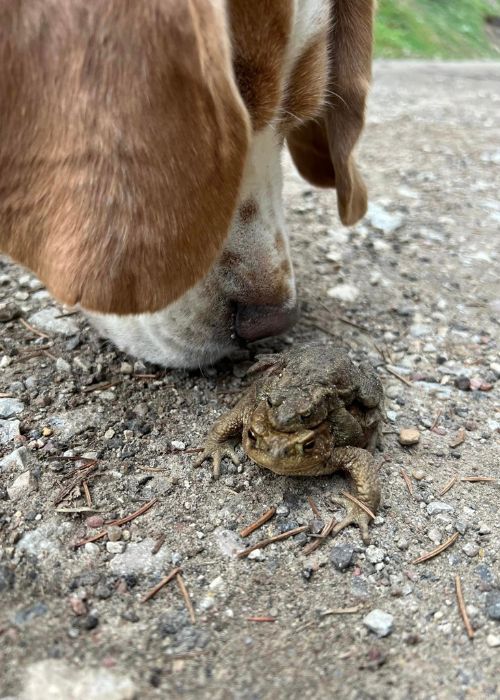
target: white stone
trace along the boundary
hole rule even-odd
[[[374,609],[363,618],[363,623],[368,629],[376,634],[380,637],[384,637],[388,635],[392,632],[394,619],[392,615],[379,609]]]
[[[493,648],[500,647],[500,634],[498,635],[492,633],[487,636],[486,641],[488,646]]]
[[[173,449],[180,450],[185,450],[186,446],[185,442],[184,442],[180,440],[172,440],[171,442],[171,446]]]
[[[431,501],[427,506],[426,510],[429,515],[435,515],[441,513],[449,512],[453,511],[453,507],[446,503],[439,501]]]
[[[63,660],[48,659],[34,663],[26,667],[23,672],[24,684],[18,700],[51,700],[134,700],[137,696],[137,688],[131,679],[122,672],[118,673],[111,673],[108,669],[86,667],[79,669]]]
[[[52,307],[48,307],[30,316],[28,320],[30,324],[42,331],[49,333],[54,333],[65,336],[77,335],[79,328],[71,317],[56,318],[62,314],[60,310]]]
[[[359,289],[353,285],[346,283],[341,283],[331,288],[327,291],[327,296],[341,301],[348,302],[354,302],[358,298],[359,294]]]
[[[403,222],[403,217],[397,213],[391,213],[379,204],[373,203],[369,204],[367,216],[369,221],[374,228],[386,234],[392,233],[402,226]]]
[[[383,562],[385,556],[385,552],[384,550],[373,545],[369,545],[366,550],[366,557],[370,563],[377,564]]]
[[[139,542],[129,542],[125,551],[116,554],[110,563],[110,568],[113,574],[124,575],[131,573],[138,574],[146,573],[147,574],[162,573],[170,566],[171,558],[171,553],[166,547],[162,547],[155,555],[151,553],[156,541],[152,538],[147,538]],[[110,544],[124,544],[122,543],[107,543]]]
[[[24,496],[36,490],[36,481],[29,470],[27,470],[18,476],[11,485],[7,487],[7,492],[11,500],[14,501],[18,500]]]
[[[6,419],[18,414],[22,412],[25,408],[24,403],[14,398],[0,398],[0,418]]]
[[[265,560],[265,556],[264,552],[260,549],[256,549],[249,553],[247,558],[251,560],[260,561],[261,561]]]
[[[100,550],[99,546],[95,543],[91,542],[87,542],[84,546],[84,550],[86,554],[92,557],[95,557],[99,555]]]
[[[115,541],[108,541],[106,544],[106,549],[108,553],[117,555],[123,553],[126,546],[125,542]]]

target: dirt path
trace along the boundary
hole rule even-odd
[[[248,541],[307,523],[312,517],[305,497],[312,496],[326,519],[329,493],[345,486],[340,477],[296,480],[274,476],[245,461],[241,470],[226,464],[220,482],[211,482],[208,469],[192,470],[193,455],[183,450],[199,446],[210,422],[233,402],[245,383],[248,353],[202,373],[165,372],[135,363],[98,338],[79,315],[55,318],[61,311],[25,272],[4,262],[0,270],[0,293],[48,337],[39,337],[15,319],[0,324],[0,456],[0,648],[0,696],[27,700],[167,698],[260,700],[266,698],[423,699],[500,697],[500,559],[499,484],[459,480],[484,475],[499,478],[499,387],[500,64],[378,63],[361,161],[370,186],[372,209],[365,222],[348,231],[339,227],[333,194],[312,190],[287,168],[288,217],[303,308],[301,321],[286,342],[344,343],[356,358],[367,357],[378,367],[386,389],[388,418],[382,467],[383,504],[372,527],[372,546],[363,547],[358,531],[350,529],[306,556],[302,550],[306,535],[271,546],[247,560],[236,560],[233,550],[244,545],[237,532],[274,504],[278,515]],[[56,512],[54,500],[75,462],[48,458],[64,454],[97,457],[99,469],[87,478],[94,512]],[[159,499],[151,509],[105,539],[74,549],[71,544],[96,532],[84,523],[92,515],[108,520],[130,514],[152,498]],[[196,624],[191,623],[177,584],[171,583],[146,604],[140,599],[163,575],[179,564],[195,607]],[[475,637],[468,640],[454,593],[458,574]],[[424,564],[411,563],[458,532],[458,539],[442,554]],[[414,426],[421,438],[413,448],[398,444],[399,429]],[[84,496],[73,490],[70,507],[85,507]],[[458,479],[445,495],[438,495],[453,476]],[[275,622],[248,621],[251,616],[270,616]],[[259,345],[259,350],[283,346],[277,341]],[[160,536],[165,538],[157,554],[150,552]],[[326,614],[338,608],[352,610],[346,614]],[[413,496],[400,474],[407,473]]]

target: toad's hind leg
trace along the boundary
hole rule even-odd
[[[341,469],[348,472],[354,483],[354,491],[353,496],[375,514],[380,501],[380,487],[372,456],[367,450],[353,447],[335,448],[332,454],[332,459],[337,469]],[[332,534],[336,534],[349,525],[354,524],[360,527],[363,541],[366,545],[370,542],[368,527],[371,517],[365,510],[355,503],[344,497],[331,497],[332,501],[346,508],[346,517],[334,527]]]

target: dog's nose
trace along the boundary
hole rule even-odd
[[[278,335],[284,332],[288,329],[296,322],[298,313],[297,306],[263,305],[250,305],[238,304],[235,317],[235,332],[242,339],[248,341],[254,341],[266,337]]]

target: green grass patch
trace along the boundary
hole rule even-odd
[[[375,28],[375,55],[379,57],[392,58],[414,57],[447,59],[500,58],[500,33],[497,42],[493,41],[486,30],[485,18],[489,15],[500,15],[500,0],[379,0]]]

